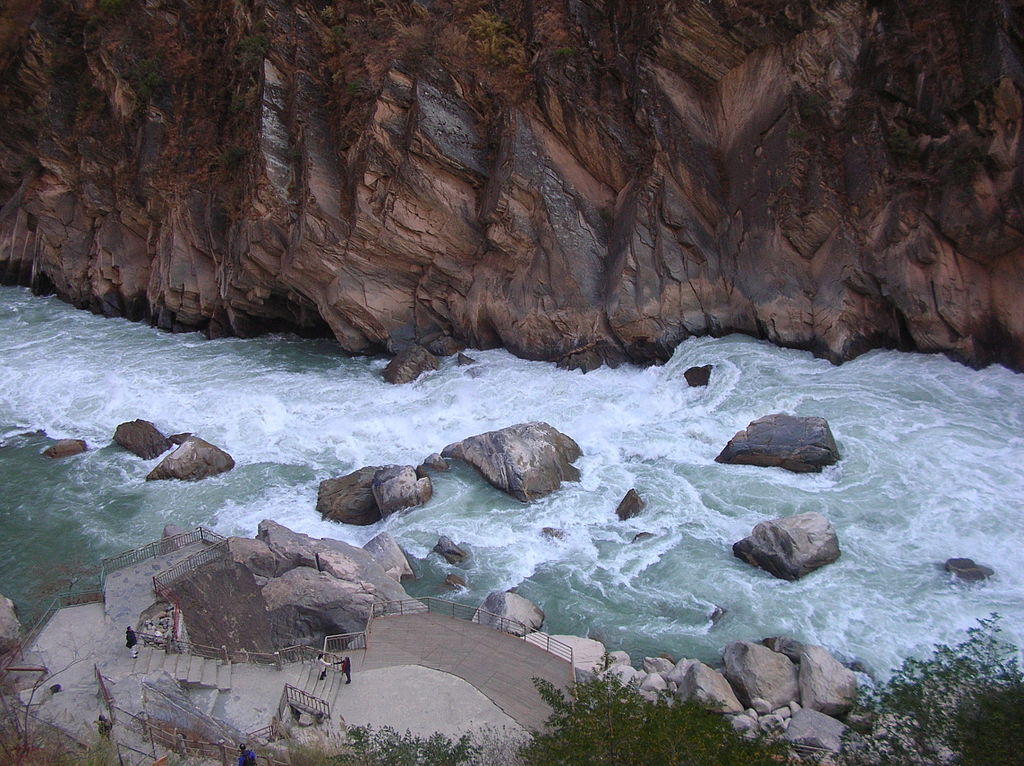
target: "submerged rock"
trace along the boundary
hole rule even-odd
[[[972,559],[966,558],[951,558],[946,561],[944,567],[946,571],[951,573],[958,579],[965,582],[977,582],[985,580],[994,575],[994,570],[989,567],[975,563]]]
[[[833,464],[839,460],[839,453],[827,421],[819,417],[800,417],[784,414],[773,414],[753,421],[744,429],[738,432],[715,459],[719,463],[741,464],[760,466],[777,466],[795,472],[820,472],[824,466]]]
[[[733,544],[733,552],[735,556],[782,579],[795,580],[839,558],[840,551],[835,530],[826,518],[815,511],[759,523],[754,528],[751,535]]]
[[[412,345],[397,354],[388,364],[383,373],[384,381],[393,384],[401,384],[411,382],[425,372],[439,369],[439,360],[426,349],[418,345]]]
[[[646,507],[646,503],[640,496],[635,488],[631,488],[622,499],[616,509],[616,514],[620,520],[624,521],[637,516]]]
[[[580,472],[571,463],[583,454],[574,440],[545,423],[531,422],[473,436],[447,446],[441,453],[444,457],[460,459],[475,467],[489,483],[524,502],[540,498],[558,489],[563,481],[578,481]]]
[[[709,365],[690,367],[684,373],[684,377],[690,387],[703,387],[708,385],[713,366]]]
[[[153,459],[172,447],[172,441],[166,437],[149,421],[137,419],[117,426],[113,438],[118,445],[144,459]]]
[[[146,480],[176,479],[181,480],[197,480],[229,471],[235,466],[234,460],[227,452],[195,436],[191,436],[166,457],[146,476]]]
[[[71,456],[85,452],[88,446],[84,440],[76,439],[61,439],[43,451],[43,455],[52,459],[58,459]]]

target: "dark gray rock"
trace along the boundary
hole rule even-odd
[[[563,481],[577,481],[580,473],[571,463],[583,454],[575,441],[545,423],[532,422],[470,437],[444,448],[442,456],[463,460],[476,468],[490,484],[525,502],[542,497],[558,489]]]
[[[691,367],[684,372],[684,377],[690,387],[703,387],[708,385],[713,366],[710,365]]]
[[[372,491],[373,479],[380,467],[376,466],[367,466],[347,475],[322,481],[319,486],[316,509],[325,520],[358,525],[368,525],[380,521],[382,517]]]
[[[645,501],[640,497],[635,488],[631,488],[622,499],[616,509],[616,514],[620,520],[624,521],[637,516],[646,506]]]
[[[951,558],[946,561],[944,566],[946,571],[952,573],[956,578],[965,582],[976,582],[985,580],[994,575],[994,570],[988,567],[975,563],[972,559],[966,558]]]
[[[146,476],[146,481],[171,479],[184,480],[198,480],[229,471],[235,466],[233,458],[225,451],[195,436],[191,436],[168,455]]]
[[[735,435],[715,459],[719,463],[740,464],[760,466],[777,466],[795,472],[820,472],[823,467],[837,462],[840,456],[827,421],[819,417],[800,417],[784,414],[773,414],[754,421]]]
[[[786,655],[793,663],[800,663],[800,657],[804,647],[802,643],[788,637],[769,637],[761,640],[761,644],[773,651]]]
[[[640,532],[635,535],[630,542],[634,543],[655,537],[654,533],[644,532]]]
[[[153,459],[172,447],[172,442],[159,431],[151,422],[139,419],[117,425],[113,439],[118,445],[144,459]]]
[[[58,459],[71,456],[85,452],[88,446],[84,440],[74,439],[61,439],[43,451],[43,455],[52,459]]]
[[[416,345],[411,345],[396,355],[389,363],[383,373],[384,381],[393,384],[401,384],[411,382],[425,372],[439,369],[439,360],[423,347]]]
[[[467,583],[464,578],[456,574],[448,574],[445,578],[442,584],[443,590],[452,591],[462,590],[467,588]]]
[[[735,556],[782,579],[795,580],[839,558],[840,551],[835,530],[825,517],[815,512],[810,512],[759,523],[754,528],[751,535],[733,545],[733,552]]]
[[[382,517],[386,517],[396,512],[421,505],[432,498],[432,484],[429,477],[418,477],[415,468],[411,466],[387,466],[378,469],[375,473],[371,485],[371,489],[373,497]]]
[[[847,727],[841,722],[823,713],[813,710],[802,708],[794,713],[790,719],[790,723],[783,735],[783,739],[794,744],[825,749],[835,752],[839,752],[842,746],[842,740]]]
[[[458,366],[467,366],[475,364],[476,360],[469,356],[463,353],[459,353],[457,357],[457,362]]]
[[[551,527],[544,527],[542,530],[542,534],[547,537],[553,539],[563,540],[566,534],[563,529]]]
[[[431,551],[441,554],[450,564],[460,564],[468,560],[470,554],[462,548],[455,544],[449,537],[442,535]]]

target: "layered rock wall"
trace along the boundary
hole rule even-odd
[[[21,2],[0,9],[0,281],[29,285],[92,311],[149,321],[165,329],[244,335],[283,329],[335,336],[348,352],[396,351],[414,341],[443,354],[463,343],[584,368],[603,363],[662,361],[690,335],[744,332],[842,361],[876,346],[945,352],[968,363],[1024,367],[1024,271],[1020,166],[1022,106],[1021,3],[1001,0],[788,0],[488,2],[477,0],[295,2],[242,0]]]

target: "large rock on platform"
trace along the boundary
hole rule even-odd
[[[17,646],[21,636],[21,625],[16,613],[13,602],[7,597],[0,594],[0,655],[4,654]]]
[[[823,647],[812,645],[804,645],[800,658],[799,681],[801,706],[832,716],[842,716],[851,709],[857,693],[857,682],[855,674],[839,662]]]
[[[839,558],[840,552],[837,536],[830,522],[819,513],[810,512],[763,522],[756,525],[749,536],[733,544],[733,552],[735,556],[782,579],[795,580]]]
[[[319,485],[316,510],[321,513],[323,519],[343,523],[358,525],[369,525],[381,520],[382,516],[373,494],[373,481],[380,466],[368,466],[341,477],[324,480]]]
[[[419,478],[413,466],[385,466],[376,471],[371,484],[371,489],[373,497],[382,517],[386,517],[396,512],[426,503],[432,496],[432,484],[429,477]]]
[[[146,476],[146,480],[162,480],[166,479],[197,480],[229,471],[235,466],[233,458],[223,450],[198,437],[190,436],[181,445],[165,458]]]
[[[724,676],[703,663],[696,661],[689,665],[678,686],[677,695],[684,700],[695,700],[712,712],[725,713],[738,713],[744,710],[730,685]]]
[[[495,591],[490,593],[480,606],[477,613],[477,622],[517,635],[521,635],[538,630],[542,627],[545,617],[544,612],[529,600],[511,591]],[[506,620],[512,621],[511,625]]]
[[[406,579],[413,579],[415,575],[404,552],[393,537],[388,533],[382,532],[367,542],[362,548],[371,554],[389,576],[400,582]]]
[[[583,454],[575,441],[546,423],[531,422],[473,436],[448,446],[441,452],[444,457],[460,459],[475,467],[489,483],[523,502],[527,502],[547,495],[559,488],[562,481],[578,481],[580,473],[571,463]]]
[[[87,444],[84,440],[76,439],[61,439],[43,451],[43,455],[52,459],[58,459],[71,456],[85,452],[87,449]]]
[[[384,370],[383,375],[385,381],[392,384],[399,384],[411,382],[427,371],[437,370],[439,366],[439,360],[426,349],[418,345],[412,345],[397,354],[389,363]]]
[[[738,641],[728,644],[723,653],[724,674],[734,689],[741,703],[746,707],[752,707],[755,699],[763,700],[771,711],[797,699],[799,694],[798,672],[796,666],[786,657],[758,644]]]
[[[827,421],[819,417],[800,417],[784,414],[773,414],[753,421],[744,429],[738,432],[715,459],[719,463],[741,464],[760,466],[777,466],[795,472],[820,472],[824,466],[833,464],[839,460],[839,453]]]
[[[117,426],[113,438],[118,445],[144,459],[153,459],[172,447],[173,443],[165,436],[149,421],[137,419],[133,421],[123,423]]]
[[[326,572],[306,567],[298,567],[268,581],[262,588],[271,625],[271,629],[276,645],[283,646],[314,641],[319,642],[327,635],[354,632],[364,629],[376,596],[364,588],[360,582],[339,579]]]

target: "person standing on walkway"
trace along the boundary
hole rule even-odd
[[[244,744],[239,744],[240,751],[240,755],[237,762],[237,766],[257,766],[257,759],[255,753]]]
[[[345,656],[341,663],[341,669],[346,678],[346,684],[351,683],[351,664],[349,656]]]
[[[137,658],[138,654],[137,646],[138,642],[136,634],[132,627],[128,626],[125,633],[126,639],[126,646],[130,651],[132,658]]]
[[[102,714],[100,714],[97,723],[97,728],[100,735],[105,738],[109,738],[113,723]]]

